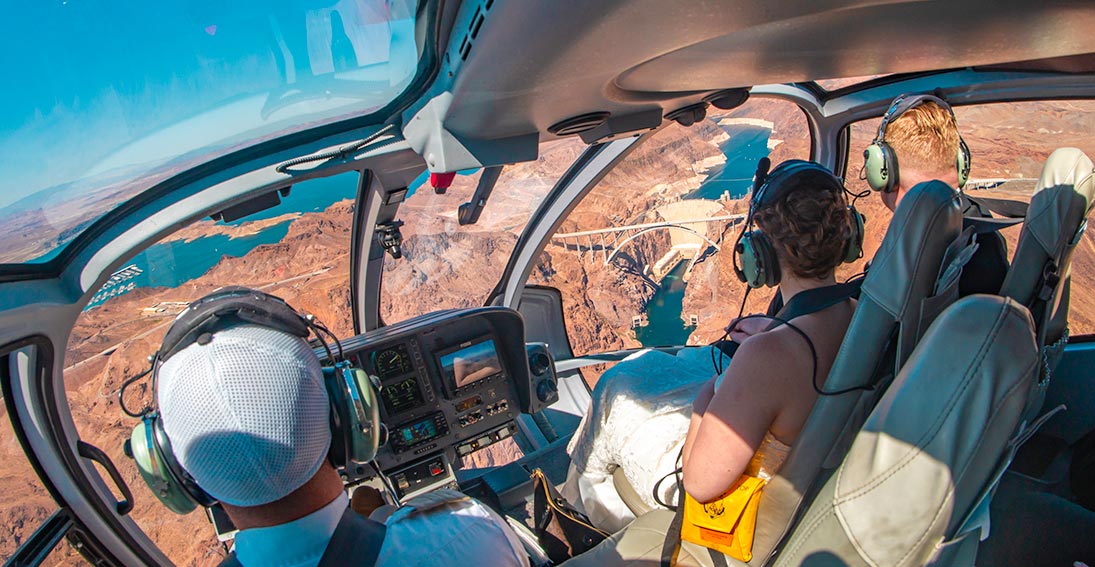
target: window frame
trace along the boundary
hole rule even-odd
[[[37,565],[47,559],[61,539],[67,539],[89,564],[123,564],[92,533],[66,500],[34,450],[24,425],[23,406],[17,402],[14,382],[18,378],[11,368],[13,356],[26,349],[32,349],[33,365],[29,382],[36,386],[30,398],[38,403],[24,409],[38,411],[46,416],[49,449],[58,457],[73,483],[73,488],[85,497],[99,520],[116,533],[130,551],[146,564],[159,564],[138,543],[110,509],[107,501],[97,497],[98,493],[79,462],[80,457],[70,450],[76,443],[70,443],[60,422],[63,411],[68,409],[66,399],[64,408],[57,407],[53,376],[54,349],[52,341],[44,335],[35,335],[0,346],[0,385],[9,419],[18,443],[37,478],[46,489],[57,508],[19,547],[8,561],[12,564],[26,564]],[[43,400],[55,400],[52,410]]]
[[[421,35],[423,41],[414,75],[401,93],[382,107],[365,115],[336,121],[302,131],[281,136],[229,153],[173,175],[155,184],[106,213],[81,232],[79,236],[64,246],[51,260],[38,264],[0,264],[0,283],[54,278],[62,275],[71,265],[80,263],[89,250],[95,250],[97,241],[110,234],[115,226],[134,212],[195,185],[214,184],[219,180],[239,174],[238,170],[251,164],[251,169],[273,166],[289,158],[301,156],[330,145],[336,140],[340,143],[358,138],[361,130],[378,130],[390,118],[410,108],[427,90],[439,74],[444,46],[442,42],[444,6],[442,0],[421,0],[417,9],[423,15],[416,18],[416,35]]]

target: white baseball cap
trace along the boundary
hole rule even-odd
[[[163,426],[176,459],[201,488],[220,501],[235,506],[256,506],[280,500],[305,484],[317,473],[330,447],[329,403],[318,358],[303,339],[274,329],[253,325],[244,325],[216,332],[207,344],[194,343],[165,361],[158,372],[157,397]]]

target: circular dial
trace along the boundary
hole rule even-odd
[[[374,363],[376,374],[382,379],[399,375],[409,371],[411,368],[410,362],[405,351],[399,347],[388,349],[378,352],[375,356]]]

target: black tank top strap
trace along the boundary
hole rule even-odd
[[[802,316],[818,312],[851,298],[858,296],[864,279],[860,278],[849,282],[816,288],[800,292],[793,297],[773,315],[785,321],[789,321]],[[765,330],[771,330],[783,324],[779,321],[775,321]]]

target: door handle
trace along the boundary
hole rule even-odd
[[[133,496],[130,489],[119,473],[109,456],[100,449],[79,439],[77,443],[78,454],[84,458],[100,464],[107,472],[111,479],[122,494],[123,499],[115,503],[117,515],[123,516],[129,513],[133,508]]]

